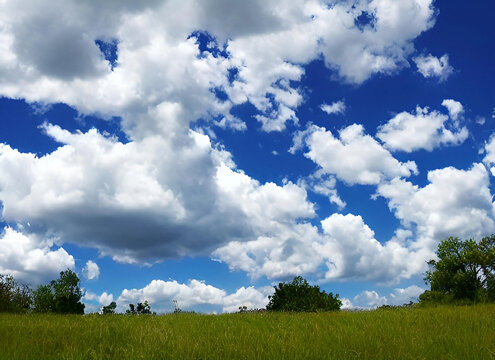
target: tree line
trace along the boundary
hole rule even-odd
[[[462,240],[456,237],[450,237],[440,242],[436,253],[438,258],[428,261],[429,269],[425,275],[425,281],[431,288],[419,296],[420,304],[469,304],[483,302],[495,302],[495,234],[476,242],[472,239]],[[25,312],[73,314],[83,314],[85,305],[81,302],[82,295],[77,274],[71,270],[61,271],[59,278],[46,285],[40,285],[33,291],[26,285],[19,283],[10,275],[0,275],[0,312]],[[322,291],[318,285],[310,285],[302,276],[297,276],[290,282],[282,282],[274,287],[274,294],[270,297],[266,311],[303,311],[308,312],[340,310],[342,304],[339,295]],[[148,300],[143,303],[131,304],[124,314],[153,314]],[[101,314],[115,314],[117,305],[114,301],[101,309]],[[240,312],[247,312],[246,306],[239,306]],[[174,300],[176,314],[181,311]]]
[[[31,290],[27,285],[19,283],[10,275],[4,275],[0,274],[0,312],[28,312],[43,313],[78,314],[84,314],[85,305],[81,302],[82,294],[79,284],[80,280],[74,271],[68,269],[60,273],[60,277],[45,285],[39,285],[35,290]]]

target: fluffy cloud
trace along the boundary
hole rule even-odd
[[[123,290],[117,301],[119,308],[124,309],[130,303],[134,303],[148,301],[154,311],[161,312],[170,312],[174,310],[173,300],[176,300],[179,307],[183,310],[194,310],[201,306],[209,305],[208,309],[212,310],[217,307],[221,307],[223,312],[234,312],[238,311],[239,306],[247,306],[249,309],[262,308],[266,306],[268,302],[268,295],[273,294],[273,288],[268,287],[260,289],[256,289],[252,287],[238,289],[235,293],[229,294],[226,291],[193,279],[187,284],[183,284],[173,281],[154,280],[141,289]]]
[[[444,100],[442,104],[449,110],[450,117],[437,111],[431,111],[427,108],[422,108],[418,106],[415,113],[401,112],[391,119],[385,124],[378,128],[377,137],[384,142],[386,147],[392,150],[398,150],[408,152],[412,152],[421,149],[431,151],[436,148],[445,145],[456,145],[460,144],[466,140],[469,134],[467,128],[460,126],[458,119],[463,110],[462,104],[453,100]]]
[[[98,279],[100,274],[100,270],[97,264],[90,260],[86,261],[86,265],[83,269],[83,273],[85,277],[89,280]]]
[[[484,149],[482,151],[486,154],[484,158],[483,157],[483,162],[489,167],[491,172],[494,177],[495,175],[495,167],[493,166],[495,163],[495,134],[492,134],[492,135],[488,141],[485,145]]]
[[[27,236],[16,230],[10,227],[5,227],[0,240],[0,273],[13,275],[15,279],[34,285],[42,283],[58,278],[59,272],[70,268],[74,268],[74,258],[66,252],[63,248],[53,249],[53,241],[49,240],[40,241],[37,236]]]
[[[374,233],[364,222],[361,216],[351,215],[334,214],[322,221],[324,236],[323,242],[318,246],[319,252],[324,259],[328,269],[324,276],[326,280],[342,281],[353,280],[367,280],[383,282],[396,282],[401,278],[408,278],[419,271],[424,267],[420,260],[424,255],[419,251],[417,252],[406,247],[399,242],[392,240],[382,244],[374,238]]]
[[[208,253],[228,241],[249,239],[281,232],[299,219],[315,216],[313,205],[306,200],[306,190],[290,182],[280,186],[273,183],[261,184],[235,168],[227,152],[212,147],[208,136],[191,131],[185,136],[176,136],[171,139],[158,136],[124,144],[113,138],[107,138],[93,129],[85,133],[71,133],[58,127],[46,124],[44,129],[48,135],[62,144],[55,152],[40,157],[15,150],[6,145],[0,145],[0,197],[3,204],[3,218],[21,224],[30,224],[28,232],[39,235],[56,234],[62,242],[68,241],[97,248],[103,254],[111,255],[117,261],[130,262]]]
[[[316,0],[258,1],[246,5],[241,1],[149,1],[136,4],[129,2],[102,2],[53,1],[48,5],[31,0],[5,1],[0,4],[0,34],[2,49],[0,94],[40,102],[63,102],[76,107],[80,112],[123,116],[129,132],[136,126],[135,115],[164,102],[179,103],[185,111],[184,121],[189,122],[201,117],[208,118],[222,126],[245,127],[228,112],[232,105],[250,101],[260,112],[257,117],[266,131],[283,130],[287,121],[298,122],[294,110],[302,101],[301,92],[289,82],[299,81],[304,72],[302,66],[323,54],[326,65],[347,81],[360,84],[375,73],[390,73],[407,64],[407,58],[413,51],[413,40],[434,24],[434,11],[431,0],[406,0],[399,3],[389,0],[364,1],[357,3],[339,2],[329,6]],[[117,66],[113,67],[103,56],[95,43],[96,39],[119,42]],[[217,38],[217,42],[201,53],[192,34],[198,30],[205,30]],[[229,99],[223,102],[215,98],[211,88],[223,88]],[[374,20],[365,26],[358,24],[361,14],[367,14]],[[237,78],[229,82],[229,68],[237,68]]]
[[[375,308],[384,305],[399,305],[408,304],[410,301],[417,302],[420,294],[421,294],[426,290],[415,285],[413,285],[406,288],[397,288],[387,296],[381,296],[378,292],[366,290],[357,295],[353,298],[352,302],[348,299],[346,299],[345,306],[349,309],[353,308],[368,309]]]
[[[401,163],[397,160],[373,138],[365,133],[362,125],[354,124],[339,131],[339,138],[334,137],[332,133],[323,128],[312,125],[302,132],[297,133],[294,138],[294,144],[290,151],[294,153],[298,149],[306,145],[309,151],[304,155],[320,166],[322,171],[329,174],[333,174],[339,179],[349,184],[377,184],[384,179],[399,176],[408,177],[413,173],[417,173],[417,168],[414,162]]]
[[[412,250],[394,238],[383,245],[374,238],[374,233],[364,222],[361,216],[334,214],[321,222],[322,233],[315,226],[308,224],[294,225],[291,232],[279,237],[262,237],[246,242],[231,242],[215,251],[213,255],[219,260],[228,264],[231,269],[243,270],[255,278],[263,276],[272,279],[289,279],[296,275],[309,274],[319,277],[321,281],[377,281],[383,283],[396,283],[402,278],[407,278],[424,269],[424,263],[432,253],[420,250]]]
[[[320,108],[321,108],[321,110],[330,115],[333,114],[342,114],[345,112],[346,108],[344,101],[336,101],[338,102],[334,102],[331,104],[322,104]]]
[[[426,56],[422,55],[414,58],[413,60],[416,64],[419,72],[426,78],[431,78],[435,77],[439,78],[439,81],[444,81],[453,73],[454,69],[449,64],[449,58],[447,54],[444,55],[440,58],[438,58],[430,54]]]
[[[297,83],[304,74],[303,65],[320,58],[344,81],[359,84],[375,74],[390,74],[407,65],[407,58],[414,52],[413,40],[434,24],[434,11],[431,0],[337,2],[331,5],[314,0],[260,1],[255,2],[178,0],[138,2],[123,1],[87,2],[54,0],[47,5],[33,0],[0,1],[0,95],[45,105],[60,102],[73,106],[80,114],[95,114],[105,118],[119,116],[129,142],[123,143],[92,130],[85,133],[71,133],[57,126],[44,125],[43,130],[61,146],[55,151],[43,156],[20,152],[7,145],[0,145],[0,197],[3,219],[21,226],[28,237],[56,236],[61,243],[68,241],[95,248],[119,261],[131,262],[191,255],[216,253],[234,267],[241,267],[231,255],[239,250],[257,266],[267,256],[261,271],[245,270],[255,275],[288,276],[298,271],[316,271],[317,267],[306,259],[324,260],[318,251],[323,241],[315,228],[304,221],[315,216],[314,207],[307,199],[305,187],[289,182],[279,185],[270,182],[262,184],[235,167],[228,152],[211,143],[208,136],[190,130],[190,124],[200,118],[219,126],[242,130],[247,126],[229,112],[233,106],[250,101],[257,110],[256,117],[265,131],[282,131],[289,120],[297,124],[296,108],[304,101]],[[350,184],[374,184],[395,176],[408,176],[416,171],[415,163],[399,163],[357,124],[341,130],[339,138],[318,127],[306,139],[309,151],[306,155],[325,171]],[[99,50],[95,40],[117,43],[117,61],[112,66]],[[337,197],[330,180],[318,190],[340,206],[344,203]],[[374,20],[364,25],[357,20],[365,13]],[[337,163],[326,155],[335,152],[345,160]],[[208,38],[206,49],[199,42],[202,35]],[[318,240],[305,239],[306,230]],[[265,250],[257,247],[264,242],[270,244]],[[302,253],[297,247],[306,245],[312,242]]]
[[[417,240],[412,246],[419,249],[434,251],[439,241],[450,236],[457,236],[463,238],[473,238],[477,239],[495,232],[495,212],[489,185],[489,176],[483,164],[474,164],[470,170],[461,170],[449,167],[428,172],[428,178],[429,184],[422,188],[404,180],[397,178],[378,186],[377,194],[387,199],[389,207],[406,228],[415,229]]]
[[[363,308],[375,308],[383,305],[387,303],[387,299],[385,296],[381,296],[375,291],[370,291],[366,290],[361,293],[357,295],[353,299],[353,303],[354,307]]]
[[[452,99],[446,99],[442,101],[442,106],[445,106],[448,110],[450,117],[455,121],[457,121],[460,115],[464,112],[464,108],[462,104],[459,102]]]

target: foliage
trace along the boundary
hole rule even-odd
[[[10,275],[0,274],[0,312],[11,312],[16,313],[21,312],[25,312],[30,309],[31,301],[31,291],[28,286],[19,283]]]
[[[33,292],[33,311],[42,313],[51,312],[66,314],[84,314],[84,305],[80,301],[82,297],[82,292],[79,285],[80,280],[75,272],[69,269],[61,272],[59,279],[51,281],[50,285],[41,285]]]
[[[264,312],[256,313],[211,315],[175,314],[155,316],[105,316],[89,315],[85,316],[46,314],[22,315],[0,314],[0,360],[41,359],[82,359],[86,360],[127,359],[337,359],[347,360],[356,359],[370,360],[375,359],[455,359],[486,360],[495,358],[495,304],[480,304],[467,307],[440,306],[433,308],[408,307],[387,311],[375,311],[307,313]]]
[[[271,311],[304,311],[308,312],[323,311],[332,311],[339,310],[343,303],[338,298],[338,294],[334,297],[332,293],[327,294],[325,291],[321,291],[318,285],[313,286],[309,285],[307,281],[300,276],[294,278],[292,282],[288,283],[279,283],[278,288],[274,287],[276,292],[269,298],[270,300],[266,308]]]
[[[425,282],[431,284],[431,289],[420,296],[421,302],[439,303],[466,302],[482,301],[487,302],[495,301],[495,235],[483,238],[478,244],[472,239],[463,241],[456,237],[450,237],[442,241],[439,245],[437,251],[438,260],[429,261],[430,268],[426,273]]]
[[[50,285],[39,285],[37,289],[33,291],[33,311],[39,313],[44,313],[53,312],[55,309],[54,296]]]
[[[147,300],[145,300],[144,303],[138,303],[136,307],[134,304],[129,304],[129,308],[130,309],[126,310],[126,314],[131,315],[148,314],[152,314],[150,305],[149,304]]]
[[[105,306],[103,306],[102,310],[102,314],[104,315],[115,314],[115,310],[117,305],[116,306],[116,302],[112,301],[109,305]]]

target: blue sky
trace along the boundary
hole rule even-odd
[[[253,308],[265,306],[274,284],[300,275],[343,298],[345,307],[368,307],[414,301],[426,287],[422,277],[439,241],[448,236],[480,238],[495,232],[494,182],[495,58],[494,30],[491,24],[495,6],[487,1],[469,7],[462,1],[421,0],[327,1],[186,1],[162,0],[134,2],[49,1],[4,1],[0,6],[0,197],[3,230],[0,240],[0,270],[34,286],[52,279],[69,267],[81,276],[87,312],[96,311],[114,299],[122,310],[131,302],[148,300],[155,311],[172,311],[174,298],[183,309],[210,312],[230,312],[243,305]]]

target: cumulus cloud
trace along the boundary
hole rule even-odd
[[[124,289],[117,300],[118,307],[122,309],[127,307],[129,303],[134,303],[148,301],[154,311],[161,312],[170,312],[174,310],[173,300],[176,300],[179,307],[183,310],[193,310],[205,305],[209,305],[208,309],[213,312],[216,307],[221,307],[223,312],[237,312],[240,306],[246,306],[250,309],[263,308],[268,304],[268,295],[273,294],[273,288],[268,287],[259,289],[252,287],[241,287],[236,292],[229,294],[226,291],[193,279],[187,284],[179,283],[176,281],[153,280],[142,289]]]
[[[371,290],[366,290],[357,295],[353,298],[352,302],[347,298],[345,305],[347,309],[357,308],[360,309],[370,309],[385,305],[394,305],[398,306],[410,303],[410,301],[417,302],[420,294],[421,294],[426,290],[415,285],[413,285],[406,288],[397,288],[387,296],[381,296],[377,291]]]
[[[45,239],[41,240],[35,235],[28,236],[10,227],[5,227],[0,240],[0,273],[5,274],[10,274],[18,280],[34,285],[50,281],[54,279],[58,278],[60,272],[69,268],[74,268],[74,259],[64,248],[53,249],[54,244],[52,240]]]
[[[336,178],[323,172],[320,170],[315,172],[306,178],[300,179],[298,183],[305,188],[315,193],[328,197],[329,201],[337,206],[340,210],[344,208],[347,204],[341,198],[338,194],[336,187]]]
[[[370,291],[366,290],[361,293],[357,295],[353,298],[353,306],[360,308],[375,308],[386,304],[388,299],[384,296],[380,296],[376,291]]]
[[[98,279],[100,274],[100,270],[98,265],[94,262],[90,260],[86,261],[86,265],[83,269],[83,273],[85,277],[89,280],[91,280]]]
[[[424,267],[419,261],[423,255],[420,251],[410,249],[396,241],[391,240],[383,244],[376,240],[373,232],[364,222],[361,216],[350,214],[345,215],[339,214],[334,214],[321,222],[324,234],[324,240],[319,246],[319,252],[324,259],[328,270],[323,277],[327,280],[341,281],[354,280],[368,280],[382,282],[396,282],[401,278],[408,278]]]
[[[422,55],[414,58],[413,60],[416,64],[419,73],[420,73],[426,78],[431,78],[435,77],[439,79],[439,81],[445,81],[454,71],[453,67],[449,65],[449,56],[446,54],[439,58],[438,58],[430,54],[426,56]]]
[[[329,6],[319,1],[223,1],[172,0],[83,2],[54,0],[47,5],[33,0],[0,1],[0,95],[45,104],[62,102],[73,107],[81,114],[93,114],[105,118],[119,115],[128,143],[104,136],[96,130],[71,133],[57,126],[45,124],[42,130],[61,146],[43,157],[21,152],[5,144],[0,146],[0,198],[3,218],[22,227],[28,237],[56,236],[60,243],[71,242],[94,248],[118,261],[134,262],[210,253],[216,249],[218,258],[227,259],[232,267],[242,267],[232,255],[239,251],[249,264],[261,264],[264,255],[263,271],[245,270],[254,275],[289,276],[298,271],[316,271],[318,267],[306,259],[324,260],[318,252],[324,239],[307,221],[316,215],[303,186],[289,182],[283,184],[261,183],[236,168],[229,153],[211,142],[210,136],[189,129],[198,118],[217,126],[243,130],[247,126],[229,112],[235,106],[249,101],[257,111],[255,116],[264,131],[283,131],[288,122],[298,123],[296,111],[304,99],[298,84],[304,74],[304,65],[321,57],[338,79],[359,85],[375,74],[390,74],[407,65],[416,37],[434,25],[434,10],[431,0],[337,2]],[[344,204],[333,190],[331,176],[352,184],[373,184],[397,176],[406,177],[416,172],[415,163],[400,163],[357,124],[340,131],[338,140],[331,132],[316,127],[302,139],[310,151],[305,155],[321,167],[329,180],[314,188],[339,206]],[[115,66],[105,59],[94,40],[113,41],[117,44]],[[375,20],[366,26],[356,26],[356,19],[365,12]],[[204,49],[197,30],[202,30],[210,44]],[[337,162],[327,155],[334,152],[345,160]],[[260,242],[270,244],[266,249],[259,249]],[[311,243],[302,253],[297,247]],[[305,230],[316,240],[306,239]]]
[[[461,127],[458,120],[463,111],[462,103],[452,100],[445,100],[441,103],[448,109],[450,117],[437,111],[429,111],[428,107],[422,108],[418,106],[415,113],[401,112],[391,119],[385,124],[378,128],[377,137],[384,142],[385,146],[392,150],[398,150],[406,152],[411,152],[422,149],[430,151],[441,146],[458,145],[465,141],[470,133],[465,126]]]
[[[136,114],[165,101],[172,103],[180,102],[185,110],[184,122],[192,121],[202,116],[220,125],[243,129],[244,125],[228,113],[232,105],[250,101],[259,112],[257,117],[265,131],[283,130],[287,121],[298,122],[294,111],[302,101],[301,91],[289,83],[300,80],[304,72],[302,66],[323,54],[325,64],[346,81],[360,84],[375,73],[389,74],[407,65],[407,58],[413,51],[413,40],[434,25],[434,10],[431,0],[406,0],[399,3],[389,0],[364,1],[357,3],[339,2],[329,6],[318,1],[255,1],[248,6],[240,1],[151,1],[136,3],[115,1],[83,3],[75,1],[52,1],[48,7],[32,0],[1,2],[0,33],[3,54],[0,66],[3,81],[0,90],[1,95],[48,103],[63,102],[76,107],[80,112],[122,116],[130,131],[135,125]],[[118,45],[116,68],[108,62],[94,42],[113,38]],[[193,33],[198,30],[204,30],[214,37],[208,49],[200,51]],[[356,26],[356,20],[364,12],[374,18],[373,26]],[[212,88],[222,88],[229,97],[223,102],[215,98]],[[237,70],[237,78],[229,82],[229,68]]]
[[[312,124],[305,130],[296,134],[294,138],[294,144],[290,151],[294,152],[305,146],[310,150],[304,155],[321,167],[321,171],[329,174],[333,174],[339,179],[351,185],[356,184],[378,184],[384,179],[400,176],[407,177],[418,172],[416,164],[411,161],[404,163],[398,161],[372,137],[364,133],[363,125],[354,124],[339,131],[339,138],[335,137],[330,131]]]
[[[313,205],[306,200],[306,190],[290,182],[281,186],[271,183],[261,184],[242,172],[235,169],[228,152],[214,148],[207,136],[190,130],[186,136],[169,139],[158,136],[124,144],[113,138],[107,138],[93,129],[85,133],[71,133],[56,126],[47,124],[43,126],[47,134],[62,145],[52,153],[39,157],[33,154],[19,152],[6,145],[0,145],[0,197],[3,204],[3,219],[22,224],[30,223],[29,232],[42,236],[53,232],[64,242],[68,241],[95,248],[121,262],[132,262],[208,253],[228,241],[254,238],[263,234],[277,233],[296,220],[315,216]]]
[[[486,166],[490,168],[490,171],[493,176],[495,176],[495,166],[494,168],[495,162],[495,134],[492,134],[492,135],[489,139],[485,144],[484,148],[481,151],[485,153],[485,155],[483,159],[483,163],[487,165]]]
[[[454,121],[457,121],[460,115],[464,112],[464,108],[462,104],[459,102],[452,99],[444,99],[441,105],[447,108],[450,116]]]
[[[336,101],[329,105],[330,104],[322,104],[320,108],[321,108],[321,110],[330,115],[333,114],[342,114],[345,112],[346,108],[344,101],[340,100],[342,101]]]
[[[491,234],[495,231],[495,213],[490,186],[489,176],[483,164],[474,164],[471,169],[462,170],[451,167],[430,171],[427,176],[429,184],[422,188],[402,179],[397,178],[379,185],[376,194],[388,200],[388,206],[407,229],[415,229],[417,239],[412,247],[433,253],[439,241],[450,236],[457,236],[463,238],[479,238]]]
[[[323,281],[376,281],[382,283],[396,283],[403,278],[409,278],[419,271],[423,271],[427,256],[431,256],[431,252],[425,252],[421,249],[413,249],[394,239],[382,244],[374,238],[374,233],[364,222],[361,216],[350,214],[334,214],[321,222],[322,232],[315,226],[308,224],[296,224],[290,233],[277,237],[262,237],[246,242],[231,242],[212,253],[215,258],[228,264],[231,269],[243,270],[255,278],[265,276],[270,279],[288,279],[301,274],[313,274]]]

